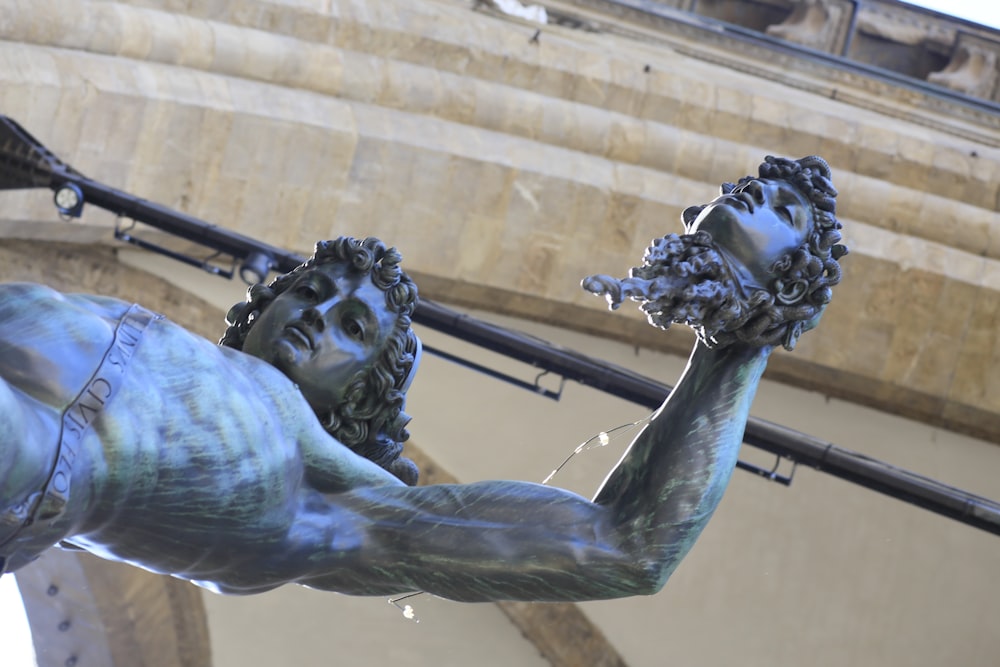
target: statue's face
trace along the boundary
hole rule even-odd
[[[314,409],[322,410],[342,403],[347,384],[357,373],[371,368],[375,363],[389,334],[395,325],[396,315],[387,308],[384,292],[373,284],[369,275],[355,273],[340,265],[324,265],[302,272],[288,289],[272,301],[259,316],[244,341],[243,351],[267,361],[282,371],[294,382]]]
[[[705,207],[689,227],[688,232],[703,230],[710,233],[717,246],[730,263],[735,274],[745,286],[770,289],[776,276],[770,271],[775,262],[804,243],[812,233],[814,224],[811,204],[795,187],[784,181],[756,179],[736,188],[731,194],[719,196]]]

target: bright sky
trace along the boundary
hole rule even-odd
[[[2,646],[4,665],[11,667],[32,667],[36,665],[36,661],[29,628],[14,575],[0,576],[0,646]]]
[[[903,0],[911,4],[916,5],[995,28],[1000,29],[1000,4],[994,0]]]

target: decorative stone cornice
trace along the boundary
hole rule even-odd
[[[766,34],[811,48],[834,54],[842,54],[850,33],[854,4],[849,0],[797,0],[793,5],[792,11],[784,21],[767,27]]]
[[[972,96],[996,101],[1000,99],[1000,73],[998,73],[998,56],[1000,56],[1000,41],[958,31],[952,51],[951,60],[943,70],[931,73],[928,77],[929,82],[944,86]]]
[[[861,32],[893,42],[909,45],[931,44],[936,45],[941,49],[947,49],[954,40],[956,33],[955,23],[932,18],[928,15],[904,10],[895,3],[874,3],[869,5],[862,5],[859,9],[857,19],[857,29]]]

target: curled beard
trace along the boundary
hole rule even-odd
[[[628,278],[618,279],[605,275],[596,275],[585,278],[581,284],[590,293],[605,296],[611,309],[617,309],[626,297],[638,302],[650,324],[665,330],[675,323],[691,326],[701,340],[711,347],[727,344],[735,339],[731,334],[745,325],[756,312],[773,304],[774,298],[768,291],[756,289],[748,296],[743,293],[707,231],[699,231],[692,234],[673,234],[654,240],[644,255],[642,266],[631,268]]]

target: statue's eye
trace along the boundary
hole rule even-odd
[[[357,319],[353,317],[345,317],[342,322],[343,331],[350,337],[360,341],[364,339],[365,330],[363,324]]]
[[[787,223],[791,226],[795,227],[795,222],[794,217],[790,208],[785,206],[777,207],[777,213],[784,218]]]
[[[300,283],[296,288],[296,294],[307,300],[314,302],[318,300],[318,292],[310,283]]]

